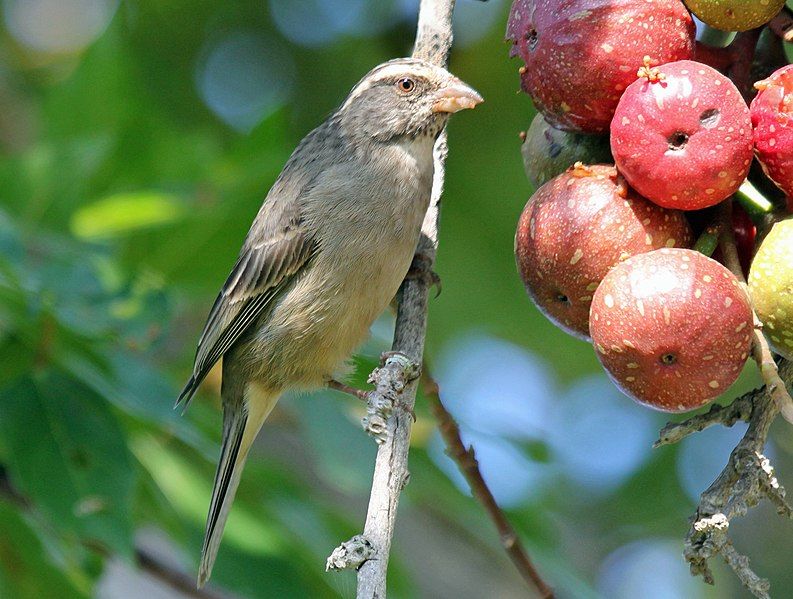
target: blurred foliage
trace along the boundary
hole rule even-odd
[[[187,377],[203,319],[264,196],[297,141],[335,107],[358,78],[376,63],[410,51],[417,2],[245,0],[225,4],[206,0],[4,0],[0,49],[0,534],[0,597],[20,598],[109,596],[103,590],[110,560],[135,570],[136,548],[154,544],[188,573],[195,570],[219,443],[218,376],[211,375],[185,418],[171,409],[179,385]],[[571,384],[600,370],[590,347],[559,332],[529,305],[515,271],[512,249],[515,222],[531,191],[523,175],[517,134],[534,116],[528,100],[515,94],[519,81],[501,39],[508,3],[459,1],[453,71],[481,91],[488,102],[452,123],[438,271],[443,277],[443,294],[431,304],[428,355],[441,363],[473,333],[486,354],[491,340],[520,361],[495,377],[471,364],[468,373],[491,377],[469,398],[477,408],[461,420],[467,437],[480,444],[487,477],[507,488],[521,480],[527,490],[509,494],[509,515],[561,597],[632,596],[630,584],[604,568],[646,567],[639,558],[680,546],[694,502],[679,480],[679,448],[644,454],[652,439],[641,438],[641,454],[608,486],[592,493],[573,468],[573,437],[559,436],[581,417],[564,409],[588,401],[597,416],[601,392],[566,393]],[[246,470],[215,569],[213,584],[245,597],[330,597],[354,595],[354,574],[326,575],[323,561],[335,545],[358,531],[363,521],[375,447],[359,428],[360,407],[327,392],[285,399],[273,415]],[[432,431],[432,420],[420,400],[411,461],[412,477],[403,499],[389,577],[392,597],[517,597],[526,593],[483,513],[461,488]],[[765,515],[750,518],[736,537],[778,588],[793,588],[793,575],[783,558],[793,547],[779,526],[760,526]],[[722,570],[714,593],[688,578],[682,560],[672,560],[674,571],[647,571],[641,597],[734,596],[736,584]],[[614,421],[604,420],[575,449],[588,456],[627,452]],[[388,346],[392,321],[386,315],[357,359],[355,383],[362,386],[379,353]],[[628,412],[654,429],[665,421],[620,399],[611,413]],[[792,480],[789,440],[776,449],[781,480]],[[513,426],[505,433],[480,413],[491,410]],[[705,471],[697,480],[703,489],[716,472]],[[723,464],[728,444],[715,450]],[[646,551],[636,544],[661,540]],[[739,388],[756,381],[749,373]]]

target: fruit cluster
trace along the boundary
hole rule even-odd
[[[787,198],[787,211],[793,212],[793,68],[786,65],[750,88],[752,58],[758,38],[754,33],[740,34],[729,48],[709,48],[696,41],[692,13],[712,27],[744,31],[766,24],[783,6],[779,0],[762,3],[727,0],[614,0],[514,0],[507,28],[513,55],[522,58],[521,86],[539,110],[524,138],[522,150],[527,177],[537,189],[520,216],[515,241],[516,261],[526,289],[540,310],[564,331],[592,341],[600,361],[617,385],[633,399],[664,411],[683,411],[699,407],[724,392],[737,378],[751,351],[756,312],[774,349],[781,355],[793,359],[793,219],[785,220],[784,206],[771,218],[763,214],[762,223],[777,221],[758,249],[754,217],[775,207],[766,199],[761,207],[746,200],[750,216],[734,198],[743,198],[754,156],[763,168],[751,172],[769,187],[772,180]],[[720,238],[733,239],[749,281],[748,292],[736,260],[729,271],[715,243]],[[734,231],[719,233],[714,216],[731,212]],[[744,96],[756,92],[750,108]],[[737,71],[748,80],[738,82]]]

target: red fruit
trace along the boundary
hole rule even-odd
[[[601,280],[615,264],[635,254],[662,247],[691,246],[692,234],[683,213],[662,209],[642,198],[627,186],[614,167],[605,165],[585,166],[578,164],[542,186],[529,200],[519,220],[515,241],[517,265],[527,291],[540,310],[552,321],[568,333],[586,339],[589,333],[589,309],[593,293]]]
[[[684,60],[652,68],[647,64],[640,71],[641,77],[628,87],[619,102],[611,128],[611,148],[618,169],[638,192],[661,206],[686,210],[695,210],[715,205],[735,192],[746,178],[752,158],[751,124],[747,105],[732,82],[712,68],[700,63]]]
[[[693,57],[695,26],[681,0],[513,0],[506,36],[513,41],[512,55],[519,55],[526,64],[521,70],[521,86],[532,98],[535,105],[555,127],[567,130],[594,133],[607,132],[621,93],[632,81],[644,55],[649,54],[663,62]]]
[[[751,120],[754,131],[754,141],[756,155],[768,177],[786,194],[788,210],[793,212],[793,122],[791,118],[793,111],[793,65],[788,65],[772,73],[770,77],[755,84],[759,92],[751,104]]]
[[[722,265],[698,252],[684,249],[662,249],[633,257],[612,269],[595,292],[590,315],[590,329],[600,362],[621,390],[638,402],[663,411],[677,412],[695,409],[721,394],[737,379],[750,351],[753,316],[748,297],[735,276]]]

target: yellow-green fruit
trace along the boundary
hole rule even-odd
[[[779,12],[785,3],[785,0],[685,0],[685,4],[694,15],[709,26],[726,31],[744,31],[758,27],[767,23]]]
[[[748,281],[750,293],[756,312],[763,325],[765,333],[776,352],[788,359],[793,359],[793,218],[776,223],[761,245],[752,263]]]

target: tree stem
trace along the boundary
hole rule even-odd
[[[413,410],[417,387],[417,380],[410,381],[406,373],[394,367],[395,376],[400,374],[403,379],[388,385],[388,372],[378,374],[378,387],[392,387],[398,391],[380,437],[364,531],[360,540],[369,544],[374,552],[371,557],[358,566],[357,599],[382,599],[386,597],[386,576],[400,493],[410,477],[407,466]],[[410,277],[403,282],[398,297],[398,308],[392,349],[405,357],[415,365],[420,365],[423,357],[427,320],[427,311],[430,283],[427,277]],[[446,67],[452,42],[452,16],[455,0],[421,0],[416,40],[412,56]],[[434,176],[429,207],[422,226],[422,232],[417,251],[430,269],[436,256],[439,208],[443,188],[445,159],[447,154],[446,135],[445,130],[440,136],[434,148]],[[335,559],[334,568],[354,567],[343,559]],[[370,403],[378,401],[385,403],[375,392],[370,397]]]

